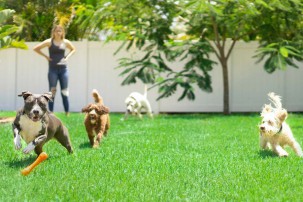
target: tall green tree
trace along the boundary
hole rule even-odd
[[[180,100],[186,97],[190,99],[195,99],[194,88],[196,84],[202,89],[208,92],[212,92],[211,85],[211,79],[208,72],[211,71],[213,62],[209,59],[209,55],[212,51],[211,47],[208,42],[203,38],[199,38],[198,41],[188,40],[181,42],[174,41],[174,33],[171,28],[176,19],[177,14],[181,12],[181,7],[177,5],[174,1],[155,1],[143,0],[141,1],[134,0],[126,2],[120,1],[100,1],[95,12],[85,10],[82,14],[86,18],[83,22],[87,29],[94,33],[102,30],[109,40],[116,40],[125,41],[119,50],[124,47],[128,50],[134,46],[146,53],[141,59],[133,60],[129,58],[121,58],[120,63],[121,67],[127,67],[121,74],[126,76],[123,85],[135,83],[137,79],[141,79],[145,83],[153,83],[159,87],[161,94],[159,98],[167,97],[175,93],[178,86],[184,89],[179,99]],[[179,60],[186,61],[185,67],[180,69],[171,68],[167,63]]]
[[[23,40],[21,41],[11,36],[19,29],[16,25],[7,23],[13,16],[15,12],[16,11],[9,9],[0,10],[0,51],[1,49],[10,48],[16,48],[27,49],[27,47]]]
[[[228,60],[237,41],[241,40],[246,41],[260,41],[260,46],[255,57],[259,58],[259,62],[265,60],[264,67],[267,72],[271,73],[278,69],[286,69],[287,64],[296,68],[295,60],[302,60],[301,47],[302,34],[301,30],[303,21],[302,14],[302,2],[295,0],[265,0],[251,1],[245,0],[233,1],[227,0],[211,1],[213,0],[205,1],[191,0],[187,6],[187,11],[191,14],[188,16],[190,29],[188,33],[198,37],[202,30],[206,30],[204,34],[208,41],[213,42],[213,49],[221,65],[223,73],[224,101],[224,113],[229,114],[229,89],[228,66]]]

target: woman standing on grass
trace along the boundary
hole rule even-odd
[[[54,100],[56,93],[56,88],[58,80],[60,84],[61,90],[61,94],[63,102],[64,109],[67,116],[69,113],[69,102],[68,98],[69,94],[68,87],[68,79],[69,75],[68,74],[67,61],[69,58],[76,50],[72,43],[67,39],[65,39],[65,32],[63,27],[59,25],[55,25],[52,30],[51,38],[45,40],[34,47],[34,51],[46,58],[49,62],[49,69],[48,73],[49,89],[52,92]],[[49,56],[45,54],[40,50],[48,46],[49,52]],[[53,112],[54,106],[54,102],[49,102],[49,110]],[[69,53],[65,56],[65,50],[69,48]]]

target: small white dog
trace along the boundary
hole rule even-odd
[[[301,148],[299,144],[295,139],[289,126],[285,121],[287,117],[287,112],[285,108],[283,110],[280,96],[276,95],[273,92],[268,94],[270,100],[275,107],[272,107],[271,104],[267,105],[264,105],[263,109],[261,113],[262,121],[261,125],[259,125],[260,133],[260,147],[263,149],[271,149],[280,157],[287,157],[288,153],[283,149],[286,145],[290,146],[298,156],[302,157],[303,153]]]
[[[126,110],[125,114],[124,119],[127,119],[129,114],[135,115],[139,117],[141,120],[142,116],[142,112],[141,114],[142,109],[146,111],[146,112],[150,118],[154,118],[153,117],[151,106],[147,98],[147,88],[145,85],[145,91],[143,95],[137,92],[133,92],[126,98],[125,102],[126,106]]]

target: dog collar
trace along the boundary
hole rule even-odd
[[[279,130],[275,135],[278,135],[282,130],[282,124]]]

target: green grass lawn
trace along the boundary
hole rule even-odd
[[[57,113],[58,117],[62,120],[69,130],[75,153],[71,155],[60,145],[55,141],[51,141],[45,145],[44,150],[50,157],[41,164],[28,176],[21,176],[20,171],[35,160],[36,154],[25,155],[14,149],[11,124],[0,124],[0,173],[0,201],[169,201],[302,201],[303,159],[299,158],[288,148],[290,154],[289,158],[279,158],[270,152],[259,152],[258,125],[260,121],[259,114],[237,114],[229,116],[225,116],[218,114],[203,114],[161,115],[155,116],[154,120],[145,119],[141,121],[135,118],[131,118],[126,121],[121,121],[123,114],[111,114],[111,127],[108,135],[103,141],[100,148],[96,149],[90,148],[83,123],[84,114],[72,113],[69,117],[65,117],[63,113]],[[288,121],[298,142],[303,145],[303,114],[289,114]],[[14,115],[14,112],[0,112],[0,117]]]

